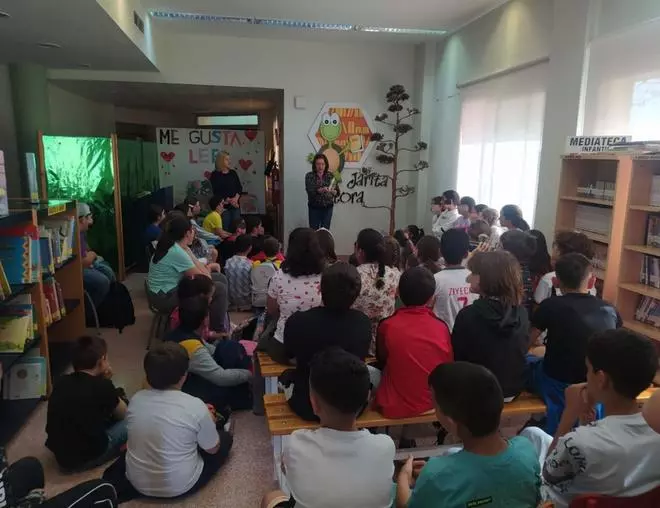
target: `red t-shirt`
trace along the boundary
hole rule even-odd
[[[376,405],[385,417],[394,419],[416,416],[433,409],[432,397],[428,383],[428,376],[437,365],[453,361],[453,355],[450,332],[447,325],[433,314],[432,310],[425,307],[402,307],[395,314],[381,322],[378,329],[378,346],[383,349],[386,356],[386,362],[381,381],[376,393]],[[383,356],[379,349],[379,357]]]

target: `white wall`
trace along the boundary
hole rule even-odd
[[[11,197],[17,197],[21,195],[19,161],[18,156],[14,116],[11,88],[9,76],[9,70],[7,65],[0,65],[0,150],[4,151],[5,168],[8,187],[8,192]]]
[[[656,0],[599,0],[600,4],[594,34],[595,38],[610,35],[633,27],[640,24],[659,19],[660,17],[660,3]]]
[[[549,56],[553,14],[553,0],[513,0],[463,28],[438,45],[435,87],[436,109],[432,130],[430,161],[433,170],[429,175],[427,191],[427,204],[433,196],[456,186],[457,176],[458,150],[460,141],[461,96],[457,85],[481,79]]]
[[[216,36],[163,33],[156,35],[156,49],[160,73],[137,73],[74,71],[51,71],[51,77],[66,79],[103,79],[274,88],[284,90],[283,132],[284,140],[283,164],[284,214],[285,236],[294,228],[307,224],[307,200],[304,190],[304,175],[310,167],[305,158],[313,149],[306,135],[324,102],[358,102],[373,116],[383,110],[385,93],[390,85],[400,83],[413,90],[414,45],[393,44],[353,44],[251,39]],[[386,210],[367,210],[358,205],[337,205],[333,221],[338,253],[350,253],[359,229],[369,226],[387,230],[388,223]],[[378,189],[369,192],[369,204],[387,204],[389,189]],[[307,104],[306,109],[294,109],[294,96],[305,96]],[[408,224],[405,204],[401,208],[400,224]]]
[[[48,89],[50,109],[50,135],[73,136],[108,136],[115,131],[114,106],[110,104],[95,102],[64,90],[50,83]]]

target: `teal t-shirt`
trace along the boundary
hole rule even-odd
[[[150,263],[147,281],[150,292],[157,293],[161,292],[166,293],[177,287],[179,281],[186,271],[194,267],[194,263],[189,255],[179,244],[175,243],[158,263],[153,263],[153,258]]]
[[[540,500],[540,470],[539,461],[532,443],[524,437],[514,437],[505,451],[496,456],[484,456],[462,451],[455,454],[431,458],[421,472],[407,508],[434,508],[440,506],[444,508],[535,508]]]

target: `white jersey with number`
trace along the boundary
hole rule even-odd
[[[470,285],[466,280],[470,272],[467,268],[461,267],[449,267],[435,274],[435,280],[436,284],[434,312],[437,317],[445,321],[451,331],[453,328],[455,319],[460,310],[469,305],[479,296],[470,292]]]

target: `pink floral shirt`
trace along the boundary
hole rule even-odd
[[[322,304],[320,289],[321,274],[315,275],[294,277],[282,271],[278,271],[271,279],[268,290],[268,296],[276,300],[279,306],[280,313],[274,337],[279,341],[283,342],[284,327],[287,320],[293,313],[300,311],[305,311]]]
[[[361,292],[353,306],[353,308],[362,312],[368,316],[372,322],[372,334],[374,339],[378,323],[382,320],[390,316],[394,313],[395,309],[396,296],[401,273],[397,269],[385,266],[384,285],[381,289],[376,288],[376,283],[378,275],[378,264],[361,264],[357,269],[361,277],[362,285]]]

